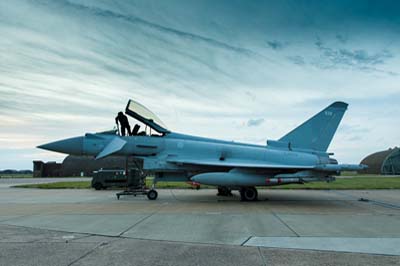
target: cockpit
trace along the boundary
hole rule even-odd
[[[134,119],[136,123],[131,125],[131,129],[128,135],[135,136],[163,136],[170,132],[166,127],[162,121],[152,112],[147,108],[141,104],[133,100],[129,100],[125,110],[125,114]],[[121,129],[121,133],[119,129],[117,134],[122,135],[122,127]]]

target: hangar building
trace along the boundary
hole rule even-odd
[[[61,170],[62,164],[58,163],[54,161],[48,162],[46,163],[42,161],[33,161],[33,177],[60,177],[61,175]]]
[[[62,163],[61,172],[63,176],[80,176],[82,172],[84,176],[92,176],[93,171],[96,171],[102,168],[107,169],[124,169],[126,163],[124,157],[114,156],[110,156],[102,159],[96,160],[91,156],[79,156],[69,155],[64,159]]]
[[[380,151],[367,156],[361,162],[361,164],[365,164],[369,166],[368,168],[359,172],[366,174],[371,174],[394,175],[400,175],[400,148],[396,147],[384,151]]]
[[[125,157],[114,156],[110,156],[102,159],[96,160],[90,156],[78,156],[70,155],[65,158],[61,164],[59,163],[51,162],[45,163],[41,161],[34,161],[34,177],[67,176],[92,176],[93,172],[98,170],[102,168],[105,169],[125,169],[127,163]],[[129,162],[129,168],[135,165],[134,160],[130,158]],[[141,161],[136,161],[139,163]]]

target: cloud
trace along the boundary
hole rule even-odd
[[[368,127],[359,125],[355,124],[357,125],[349,124],[344,122],[344,123],[341,124],[339,128],[340,131],[346,134],[363,134],[367,133],[371,131]]]
[[[293,63],[294,64],[302,66],[306,64],[304,57],[300,56],[296,55],[298,56],[287,56],[287,59]]]
[[[362,137],[357,135],[355,136],[351,136],[353,137],[348,138],[348,141],[352,142],[356,142],[362,140]]]
[[[233,45],[219,41],[214,39],[189,32],[186,32],[154,23],[141,18],[136,16],[128,15],[123,14],[114,12],[110,10],[106,10],[96,7],[90,6],[69,2],[64,3],[69,6],[85,12],[88,12],[94,15],[112,19],[113,20],[117,19],[126,21],[135,24],[137,24],[154,29],[162,33],[166,34],[173,35],[180,38],[203,42],[216,47],[228,50],[233,52],[242,54],[248,56],[253,56],[258,54],[255,52],[245,48],[233,46]]]
[[[377,53],[371,54],[364,50],[349,50],[345,49],[333,50],[329,48],[325,50],[325,56],[329,57],[332,62],[340,64],[346,64],[351,66],[358,65],[371,65],[384,64],[386,60],[394,57],[392,53],[387,50],[383,50]]]
[[[258,118],[260,119],[249,119],[247,122],[247,126],[250,127],[256,127],[262,124],[263,122],[264,124],[264,119],[262,118]]]
[[[374,9],[365,8],[369,3],[357,2],[347,14],[342,13],[344,3],[333,3],[327,6],[318,2],[307,3],[291,0],[287,2],[239,1],[185,1],[181,0],[163,1],[118,0],[110,1],[84,0],[54,1],[17,0],[0,2],[0,118],[1,123],[0,150],[1,165],[20,165],[15,169],[31,167],[30,157],[41,160],[41,155],[34,147],[45,142],[113,128],[115,113],[124,109],[127,99],[132,98],[142,103],[155,113],[174,131],[217,138],[265,143],[265,138],[278,138],[335,100],[345,100],[351,104],[344,121],[352,125],[367,121],[369,131],[356,132],[370,145],[377,143],[376,136],[386,135],[384,145],[398,141],[399,125],[389,119],[399,113],[398,100],[400,38],[398,34],[399,20],[394,8],[386,4],[374,4]],[[340,156],[350,162],[362,156],[363,152],[345,138],[339,138],[333,142],[333,148],[343,148]],[[350,138],[352,133],[338,130],[338,135],[346,133]],[[42,158],[51,159],[52,152]],[[379,130],[374,129],[375,123],[379,124]],[[260,117],[269,119],[266,124]],[[243,122],[236,129],[237,121]]]
[[[340,34],[338,34],[335,36],[338,41],[343,44],[345,44],[348,40],[349,39],[345,36]]]
[[[321,68],[343,68],[345,67],[356,68],[363,71],[368,71],[385,72],[388,74],[396,74],[392,71],[387,72],[376,68],[385,64],[390,59],[394,58],[394,54],[385,48],[377,52],[370,52],[364,49],[350,49],[341,47],[333,48],[326,45],[320,38],[316,38],[315,45],[320,52],[320,58],[314,60],[314,65]]]
[[[257,99],[257,97],[252,93],[250,91],[246,91],[245,94],[251,101],[255,102]]]
[[[285,48],[288,44],[287,42],[282,42],[275,40],[271,40],[273,41],[267,41],[267,45],[274,50],[281,50]]]

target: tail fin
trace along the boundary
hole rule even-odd
[[[310,149],[320,151],[326,151],[331,141],[347,108],[348,104],[343,102],[335,102],[329,106],[302,124],[281,138],[279,141],[290,142],[291,147],[295,148]]]

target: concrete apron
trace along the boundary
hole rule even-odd
[[[252,237],[243,245],[249,246],[276,248],[299,249],[344,252],[363,253],[385,255],[393,255],[400,256],[400,238],[360,238],[338,237]]]
[[[56,191],[46,191],[42,198],[36,196],[37,190],[24,190],[24,200],[7,198],[7,208],[1,208],[0,217],[0,224],[46,229],[68,232],[138,239],[159,240],[192,243],[217,244],[333,251],[391,255],[400,255],[400,211],[371,203],[359,202],[354,196],[352,192],[336,193],[329,191],[260,191],[261,200],[264,192],[270,200],[251,203],[239,202],[238,196],[219,203],[214,190],[186,191],[159,190],[160,199],[155,202],[150,202],[143,198],[128,197],[119,201],[112,199],[114,192],[110,191],[99,193],[68,190]],[[29,206],[25,204],[31,197],[30,193],[34,194],[33,204]],[[399,197],[397,191],[390,192],[395,200]],[[369,192],[378,201],[380,195]],[[51,203],[51,198],[57,198],[56,203]],[[61,208],[56,204],[65,204]],[[18,210],[17,214],[12,210]]]

